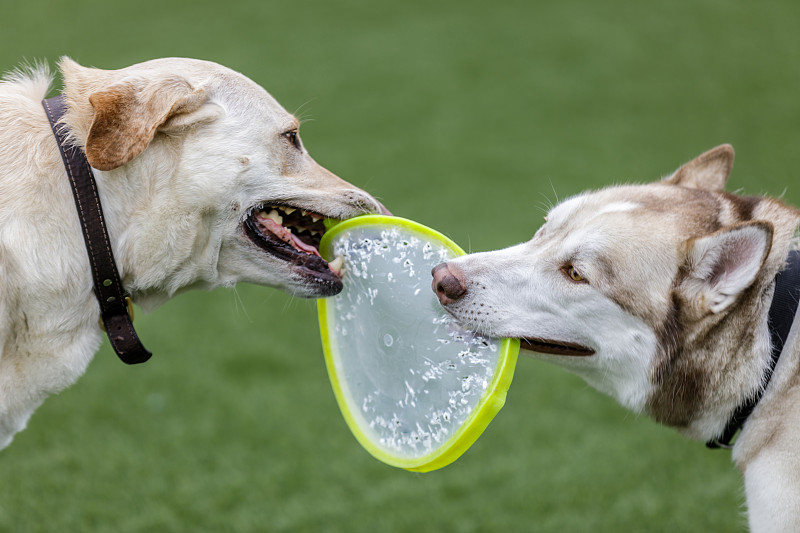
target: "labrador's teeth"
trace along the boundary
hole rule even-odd
[[[265,217],[271,219],[280,225],[283,221],[283,218],[278,214],[277,210],[273,209],[272,209],[268,215]]]
[[[281,210],[287,215],[289,215],[296,211],[296,209],[294,208],[286,207],[282,207]]]
[[[301,209],[300,212],[302,216],[307,216],[308,214],[309,213],[305,210]]]
[[[342,274],[341,273],[343,264],[343,256],[337,256],[334,260],[328,263],[329,269],[338,275]]]
[[[309,230],[312,236],[322,235],[321,234],[321,232],[317,230],[312,230],[314,229],[310,230]]]
[[[317,216],[313,214],[310,215],[314,223],[322,219],[322,217],[321,216]]]

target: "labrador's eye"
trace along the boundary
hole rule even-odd
[[[297,130],[292,130],[285,132],[281,135],[285,138],[298,150],[302,150],[302,146],[300,141],[299,134]]]

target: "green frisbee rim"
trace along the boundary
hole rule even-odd
[[[499,347],[498,361],[492,380],[481,399],[459,429],[443,444],[427,455],[412,459],[397,457],[374,444],[361,429],[351,411],[337,373],[331,337],[329,333],[329,313],[333,313],[333,306],[327,306],[327,299],[318,299],[317,304],[323,350],[330,382],[339,407],[347,424],[361,446],[377,459],[389,465],[417,472],[427,472],[441,468],[453,462],[469,449],[504,405],[509,387],[512,381],[520,347],[519,339],[502,338]],[[331,226],[322,237],[319,249],[324,259],[331,260],[330,247],[336,236],[348,230],[359,227],[382,226],[398,226],[413,230],[444,245],[457,256],[465,255],[465,251],[449,238],[437,231],[411,220],[398,217],[381,215],[365,215],[343,221]]]

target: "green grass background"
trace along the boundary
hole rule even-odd
[[[710,0],[637,2],[622,0],[369,1],[365,0],[64,2],[0,0],[0,70],[10,70],[25,59],[54,61],[64,53],[87,65],[113,69],[156,57],[177,55],[215,60],[250,76],[306,120],[301,133],[316,160],[382,199],[396,213],[439,229],[473,252],[497,248],[528,239],[539,226],[546,204],[582,190],[619,182],[656,180],[700,152],[726,141],[734,144],[738,155],[729,188],[752,194],[780,194],[800,205],[800,98],[800,4],[795,0],[764,2]],[[338,412],[325,372],[313,304],[261,287],[241,286],[235,290],[187,294],[136,320],[141,336],[156,356],[143,367],[126,368],[105,345],[79,383],[44,404],[9,448],[0,453],[0,531],[19,532],[306,532],[494,532],[743,531],[742,481],[724,451],[713,452],[620,407],[562,370],[521,358],[506,406],[471,450],[450,467],[429,474],[413,474],[378,463],[358,446]]]

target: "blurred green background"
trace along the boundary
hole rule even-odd
[[[725,141],[733,144],[739,154],[728,189],[754,194],[783,194],[790,203],[800,204],[796,170],[800,163],[800,3],[705,0],[655,2],[571,0],[419,1],[139,1],[134,3],[28,0],[24,3],[0,0],[0,68],[8,71],[26,59],[53,62],[65,54],[86,65],[113,69],[160,56],[189,56],[217,61],[250,76],[304,120],[303,141],[319,162],[380,198],[396,213],[442,230],[472,252],[502,247],[528,239],[538,227],[547,205],[581,190],[619,182],[655,180],[701,152]],[[356,444],[339,413],[326,376],[313,304],[261,287],[241,286],[235,290],[186,294],[136,321],[141,335],[156,357],[148,364],[131,369],[118,362],[106,344],[79,383],[47,401],[0,457],[0,531],[43,532],[231,531],[236,532],[743,531],[741,480],[726,451],[713,452],[620,407],[562,370],[521,358],[506,406],[471,450],[450,467],[428,474],[413,474],[378,463]]]

